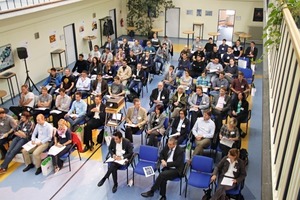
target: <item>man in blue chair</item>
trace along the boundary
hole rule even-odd
[[[114,160],[118,161],[126,159],[130,160],[133,154],[133,147],[130,141],[125,138],[122,137],[122,133],[120,132],[115,132],[112,140],[109,146],[109,152],[111,156]],[[123,166],[116,162],[111,162],[108,168],[108,170],[104,177],[103,177],[96,186],[101,187],[104,183],[107,178],[109,178],[110,174],[112,174],[113,178],[114,185],[112,189],[113,194],[117,191],[118,184],[117,179],[117,170]]]
[[[151,197],[153,196],[155,191],[159,189],[161,197],[160,200],[166,200],[166,185],[168,180],[172,180],[181,176],[183,172],[184,168],[184,150],[180,147],[177,144],[177,140],[173,137],[168,140],[168,144],[160,153],[160,160],[162,167],[162,171],[157,178],[154,184],[148,192],[145,192],[141,194],[141,196],[146,197]]]

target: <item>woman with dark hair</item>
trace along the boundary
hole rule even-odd
[[[229,150],[228,155],[221,160],[215,168],[212,175],[211,180],[212,182],[216,181],[217,175],[218,177],[218,186],[216,191],[212,197],[211,200],[227,199],[226,198],[226,191],[234,188],[244,180],[247,174],[245,168],[244,161],[239,158],[239,153],[238,149],[234,148]],[[230,186],[223,183],[222,182],[225,178],[232,182],[232,185]]]
[[[232,117],[235,117],[237,121],[237,125],[236,126],[238,129],[240,133],[240,135],[244,135],[244,134],[240,127],[240,123],[246,119],[247,119],[248,115],[249,104],[247,100],[246,101],[246,97],[245,93],[240,92],[239,91],[237,100],[233,101],[231,105],[231,109],[229,114],[231,118]]]
[[[220,143],[220,147],[222,151],[222,157],[226,156],[231,148],[240,148],[240,136],[238,128],[236,126],[237,122],[236,118],[231,118],[228,122],[228,124],[225,124],[221,127],[219,135]],[[230,141],[230,143],[226,143],[226,139],[228,141]],[[230,144],[232,140],[233,144],[231,146]]]
[[[180,134],[178,136],[174,136],[172,137],[176,137],[178,146],[179,145],[182,144],[182,143],[188,136],[190,129],[190,122],[188,118],[186,118],[187,114],[187,112],[185,109],[181,109],[179,112],[179,116],[174,118],[174,120],[172,123],[172,128],[171,135],[178,133]]]
[[[164,109],[163,105],[156,105],[155,110],[155,111],[150,114],[148,121],[148,129],[146,132],[148,135],[149,139],[147,145],[153,146],[157,147],[158,143],[157,138],[157,136],[166,134],[165,133],[164,122],[166,118],[166,114],[164,113]]]
[[[99,61],[97,57],[93,57],[92,59],[92,63],[90,64],[89,71],[89,75],[91,78],[94,74],[95,77],[98,73],[102,72],[102,69]]]
[[[116,77],[116,68],[113,66],[111,61],[108,61],[105,65],[103,71],[104,76],[103,77],[107,82],[109,84],[113,82],[114,80],[115,75]]]
[[[19,123],[14,132],[15,137],[12,141],[9,148],[4,160],[0,167],[0,174],[2,174],[6,173],[9,164],[12,160],[16,154],[18,154],[22,148],[23,145],[30,141],[32,132],[34,128],[34,123],[29,119],[31,118],[31,114],[27,111],[23,111]]]

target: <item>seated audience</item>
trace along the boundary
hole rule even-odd
[[[111,61],[108,61],[105,65],[103,71],[104,76],[103,77],[108,83],[112,83],[114,80],[115,75],[116,77],[117,72],[115,67],[113,66]]]
[[[211,84],[209,78],[206,73],[205,71],[203,72],[202,72],[201,76],[198,77],[196,81],[196,85],[199,86],[206,87],[206,89],[209,85],[209,88]]]
[[[122,137],[122,133],[117,131],[114,134],[108,149],[110,156],[116,160],[130,159],[132,157],[133,153],[133,146],[130,141],[129,141],[125,138]],[[114,184],[112,190],[114,194],[117,190],[118,185],[117,176],[117,170],[123,166],[115,162],[111,162],[108,167],[107,173],[105,175],[99,182],[96,186],[101,187],[109,177],[111,173],[112,175]]]
[[[102,73],[98,73],[97,76],[96,80],[94,82],[93,80],[92,87],[92,94],[96,95],[100,95],[102,97],[107,94],[108,90],[108,86],[107,82],[103,79],[103,77]]]
[[[180,56],[178,60],[179,61],[183,59],[183,54],[186,54],[188,59],[189,59],[189,61],[192,56],[191,48],[190,50],[186,44],[180,53]]]
[[[97,57],[93,57],[92,60],[92,62],[89,67],[89,74],[90,78],[94,80],[97,74],[100,74],[98,73],[102,72],[102,67],[100,63],[98,58]]]
[[[228,50],[228,45],[226,43],[226,39],[223,39],[222,42],[223,43],[219,45],[218,51],[221,56],[221,60],[223,56]]]
[[[75,132],[78,127],[77,126],[80,122],[84,120],[86,113],[87,109],[87,105],[85,101],[83,99],[82,101],[82,96],[81,92],[76,92],[75,95],[75,102],[74,100],[70,109],[65,116],[64,115],[65,120],[69,122],[71,126],[71,130]]]
[[[140,45],[139,40],[135,40],[134,43],[134,44],[131,49],[132,50],[133,50],[135,56],[136,54],[137,58],[138,61],[143,52],[143,47]]]
[[[120,44],[120,48],[122,48],[125,53],[126,58],[129,54],[130,48],[128,42],[126,38],[125,39],[124,37],[123,42],[124,43]]]
[[[91,86],[91,80],[87,75],[87,71],[83,70],[85,71],[82,71],[81,75],[78,79],[76,84],[76,88],[78,92],[81,92],[82,96],[86,96],[85,97],[89,95],[90,94]]]
[[[221,128],[219,133],[219,137],[220,141],[221,141],[219,145],[221,150],[222,150],[222,157],[226,156],[231,148],[240,148],[240,134],[238,128],[236,127],[237,123],[237,121],[235,118],[231,118],[228,122],[228,124],[224,124]],[[231,145],[227,145],[221,142],[222,139],[227,140],[233,141],[233,144]]]
[[[20,120],[20,115],[23,111],[27,111],[31,112],[34,107],[34,94],[31,92],[29,92],[29,88],[27,84],[21,86],[21,97],[19,101],[19,105],[17,106],[12,106],[8,109],[11,111],[17,116],[18,120]]]
[[[208,57],[207,60],[212,62],[213,60],[217,58],[217,60],[218,58],[220,62],[221,58],[221,55],[219,54],[217,46],[215,46],[214,45],[213,50]]]
[[[89,62],[88,64],[87,60],[84,60],[84,56],[83,54],[79,54],[79,58],[76,62],[73,69],[72,70],[73,74],[75,72],[77,72],[75,73],[81,74],[83,70],[88,71]],[[78,75],[76,74],[76,75],[74,74],[76,76]]]
[[[150,114],[148,122],[148,130],[146,130],[146,133],[149,139],[147,145],[158,147],[158,140],[157,138],[160,134],[162,137],[165,133],[164,123],[166,118],[166,114],[164,112],[164,107],[161,105],[156,105],[155,107],[155,111],[151,113]]]
[[[171,113],[171,118],[173,118],[177,116],[179,116],[179,112],[181,109],[185,109],[187,104],[187,101],[184,89],[182,86],[179,86],[177,90],[170,100],[171,109],[172,115]]]
[[[45,117],[41,114],[39,114],[36,119],[37,123],[32,134],[31,139],[32,144],[36,146],[35,147],[28,151],[24,149],[22,149],[22,153],[25,161],[26,168],[23,169],[23,172],[26,172],[32,168],[36,167],[36,170],[35,175],[39,175],[42,172],[41,167],[41,155],[49,146],[49,144],[52,138],[53,130],[53,126],[47,122],[45,121]],[[32,154],[32,158],[31,159],[30,154]]]
[[[127,85],[127,81],[131,78],[132,74],[132,72],[131,68],[127,65],[127,61],[123,60],[122,66],[118,69],[117,74],[117,75],[120,79],[121,83],[125,86]]]
[[[255,61],[257,57],[258,51],[257,47],[255,47],[255,42],[251,41],[250,45],[251,46],[247,48],[245,52],[245,56],[250,59],[250,60]]]
[[[34,110],[33,111],[33,118],[36,124],[36,117],[38,114],[49,115],[51,107],[52,107],[52,97],[49,93],[48,95],[48,91],[46,87],[42,87],[42,91],[41,89],[42,94],[38,96],[37,103],[37,104]]]
[[[92,139],[92,130],[95,129],[99,128],[99,127],[104,125],[105,121],[106,114],[105,113],[105,107],[107,107],[103,104],[102,103],[102,98],[100,95],[96,95],[94,99],[94,103],[90,105],[87,111],[87,112],[86,116],[90,119],[87,122],[86,126],[84,126],[84,142],[83,142],[85,145],[84,152],[88,151],[89,150],[93,150],[94,143]],[[104,129],[102,129],[100,133],[99,133],[102,139],[98,139],[101,141],[103,140]]]
[[[187,53],[182,53],[182,58],[178,63],[177,72],[176,76],[180,78],[182,76],[185,69],[190,69],[190,62],[187,56]]]
[[[246,101],[246,97],[245,93],[239,92],[237,96],[239,97],[236,100],[232,101],[231,106],[230,114],[228,114],[232,117],[235,117],[237,121],[237,127],[239,131],[241,136],[245,135],[241,129],[240,125],[242,121],[246,120],[248,118],[249,104],[247,100]]]
[[[131,67],[132,71],[133,70],[135,69],[137,64],[137,60],[136,56],[135,56],[133,51],[131,49],[129,55],[126,56],[127,65]]]
[[[202,46],[202,44],[200,40],[200,37],[196,37],[192,44],[192,52],[194,52],[198,50],[198,48]]]
[[[203,112],[209,108],[210,103],[208,95],[204,94],[201,86],[197,86],[196,88],[196,92],[188,99],[188,102],[190,106],[191,123],[191,127],[193,127],[197,119],[198,118],[203,116]]]
[[[187,69],[186,68],[183,76],[181,76],[180,81],[180,85],[183,86],[185,90],[191,90],[192,88],[193,83],[193,79],[190,75],[190,71]]]
[[[154,59],[156,67],[156,74],[161,74],[164,70],[164,65],[165,61],[169,60],[168,59],[168,53],[167,48],[165,42],[161,47],[160,46],[156,52],[155,58]],[[161,64],[160,65],[159,68],[157,63]]]
[[[146,80],[144,69],[143,71],[142,66],[140,62],[138,65],[137,63],[137,68],[133,70],[132,77],[132,79],[129,84],[128,89],[132,92],[134,92],[140,96],[142,89],[144,81],[145,83],[145,78]],[[134,89],[137,85],[137,91],[134,90]]]
[[[21,118],[17,126],[14,130],[14,138],[11,143],[7,152],[5,158],[3,162],[0,166],[0,174],[4,174],[7,170],[10,163],[13,159],[20,151],[21,150],[23,145],[30,141],[32,130],[33,132],[34,127],[34,123],[30,120],[31,114],[27,111],[23,111]],[[0,115],[2,115],[1,110],[0,111]]]
[[[153,89],[150,96],[150,108],[148,112],[149,113],[154,112],[157,105],[164,105],[162,106],[166,109],[168,107],[169,99],[169,90],[163,86],[163,82],[159,82],[157,86],[157,88]]]
[[[142,67],[145,71],[147,73],[147,77],[149,73],[154,73],[154,68],[153,70],[154,64],[153,59],[151,57],[149,52],[145,52],[145,55],[141,57],[140,61],[139,61],[142,65]]]
[[[223,67],[225,67],[230,64],[230,59],[233,59],[234,61],[234,56],[232,47],[229,46],[226,53],[223,55],[222,60]]]
[[[157,38],[157,34],[155,33],[153,33],[153,39],[152,37],[151,42],[156,51],[157,51],[160,45],[161,44],[159,39]]]
[[[195,78],[199,78],[197,77],[201,76],[202,72],[205,71],[205,64],[203,60],[204,58],[203,56],[201,60],[201,56],[197,55],[195,61],[193,61],[192,65],[191,63],[191,68],[190,73],[191,71],[191,77]]]
[[[213,61],[209,62],[207,66],[206,65],[207,75],[211,83],[213,82],[215,78],[217,78],[220,72],[223,71],[223,67],[222,66],[219,62],[219,59],[217,58],[216,57]]]
[[[204,52],[206,53],[206,57],[209,57],[211,53],[212,51],[213,53],[213,47],[217,45],[215,44],[212,37],[210,37],[204,48]]]
[[[125,60],[125,54],[122,48],[119,48],[119,49],[115,56],[114,61],[114,65],[118,70],[120,66],[121,68],[124,58]]]
[[[108,48],[110,51],[111,52],[114,54],[115,54],[115,44],[111,41],[111,37],[108,37],[107,40],[101,48],[103,49]]]
[[[167,73],[165,73],[163,81],[164,85],[164,87],[170,90],[175,87],[176,75],[174,72],[174,67],[175,66],[171,65],[170,64],[169,69]]]
[[[175,117],[171,123],[172,123],[171,136],[171,137],[175,137],[177,139],[178,143],[178,145],[181,145],[188,137],[189,132],[191,127],[190,122],[190,121],[187,117],[187,112],[185,109],[181,109],[179,112],[179,116]],[[177,136],[172,136],[173,135],[177,133],[179,133],[179,135]]]
[[[53,125],[54,127],[58,127],[58,121],[63,118],[67,113],[69,111],[71,103],[71,97],[67,95],[64,88],[60,88],[59,90],[59,94],[56,98],[55,103],[55,110],[59,111],[57,112],[51,112],[51,113],[53,120]]]
[[[213,195],[211,199],[212,200],[226,199],[226,191],[229,190],[236,188],[238,184],[239,184],[245,179],[246,175],[246,171],[244,163],[239,157],[239,153],[238,149],[234,148],[230,150],[229,149],[228,155],[222,159],[214,169],[213,174],[211,178],[211,182],[217,181],[216,180],[218,175],[218,186],[216,191]],[[224,177],[231,178],[233,179],[233,184],[232,186],[224,185],[221,184],[223,180]]]
[[[60,88],[64,88],[65,92],[68,96],[71,96],[73,93],[73,89],[75,85],[75,78],[71,73],[69,68],[66,68],[65,70],[65,74],[62,78],[61,81],[62,79],[61,83]],[[55,127],[57,127],[56,125]]]
[[[2,156],[2,159],[4,159],[7,153],[7,151],[4,145],[5,144],[11,141],[14,135],[13,132],[17,125],[16,121],[10,115],[6,114],[5,110],[2,108],[0,108],[0,148]]]
[[[70,149],[72,145],[72,137],[71,132],[68,128],[67,123],[64,119],[60,119],[58,122],[58,127],[54,136],[54,146],[58,147],[62,147],[65,146],[65,148],[56,155],[54,156],[52,156],[52,160],[54,168],[55,173],[57,173],[63,166],[63,160],[60,159],[60,157],[69,152]]]
[[[154,46],[153,47],[151,41],[147,41],[146,46],[144,49],[144,52],[148,51],[151,55],[154,55],[156,52],[156,50]]]
[[[119,76],[115,76],[114,78],[114,82],[112,83],[111,87],[108,88],[108,92],[110,96],[124,96],[125,94],[125,87],[121,82]]]
[[[125,133],[125,138],[126,138],[132,143],[133,143],[133,139],[132,135],[137,133],[138,131],[143,129],[145,124],[147,123],[147,112],[145,108],[141,107],[141,103],[139,99],[137,98],[136,97],[133,101],[133,106],[129,108],[128,109],[125,119],[127,125],[128,124],[131,126],[126,126]]]
[[[215,116],[216,129],[218,133],[222,125],[222,121],[227,115],[231,105],[231,101],[230,97],[226,94],[226,92],[225,88],[221,87],[219,91],[219,95],[216,95],[213,99],[212,104],[211,102],[212,114]]]
[[[234,79],[238,77],[238,68],[235,63],[233,58],[230,58],[229,63],[229,64],[225,66],[224,70],[225,74],[225,78],[227,79],[229,83],[232,83]]]
[[[240,40],[237,40],[235,44],[232,48],[233,48],[233,52],[235,59],[236,59],[238,60],[241,56],[242,58],[243,52],[243,48],[241,44],[240,45]]]
[[[195,137],[195,141],[196,146],[194,150],[193,155],[203,155],[203,150],[211,145],[211,141],[214,135],[215,131],[215,124],[211,119],[211,111],[207,110],[203,112],[203,117],[197,118],[197,120],[192,130],[193,136]]]
[[[226,89],[226,91],[227,91],[229,87],[229,83],[228,83],[227,79],[224,78],[225,74],[224,71],[222,71],[219,73],[219,77],[215,79],[214,80],[212,83],[212,90],[210,91],[210,95],[215,96],[219,94],[219,89],[222,87]]]
[[[101,56],[100,59],[101,64],[104,65],[109,61],[113,61],[113,54],[110,52],[109,48],[105,48],[105,50]]]
[[[94,45],[94,49],[90,52],[90,54],[92,57],[96,57],[98,61],[100,59],[101,55],[100,51],[99,50],[99,46],[98,45]]]
[[[51,68],[50,70],[50,74],[47,78],[43,84],[43,86],[50,86],[49,93],[51,95],[53,95],[54,94],[56,89],[60,87],[62,78],[59,73],[58,74],[56,68]]]
[[[231,94],[232,100],[236,100],[237,98],[237,94],[240,92],[247,94],[249,91],[250,93],[250,88],[246,79],[244,79],[244,75],[243,72],[239,71],[238,74],[238,78],[233,80],[232,84],[231,85],[232,95]]]
[[[162,200],[166,200],[166,190],[167,182],[168,180],[172,180],[176,178],[181,177],[184,169],[184,150],[180,147],[179,147],[176,139],[174,138],[170,138],[167,145],[165,147],[160,153],[159,159],[162,167],[162,171],[159,174],[155,182],[149,191],[147,192],[142,193],[141,196],[146,197],[150,197],[154,196],[154,192],[159,189],[161,197],[160,199]]]

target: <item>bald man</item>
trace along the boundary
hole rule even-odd
[[[0,108],[0,148],[2,155],[1,159],[4,159],[7,152],[6,147],[5,149],[4,144],[10,141],[12,139],[8,136],[11,134],[12,134],[14,129],[16,128],[17,124],[15,120],[10,116],[6,114],[5,110],[2,108]]]
[[[51,141],[53,133],[53,126],[47,122],[46,123],[45,118],[43,114],[39,114],[36,119],[37,123],[31,137],[31,141],[33,145],[37,145],[35,147],[28,151],[27,152],[24,148],[22,151],[26,167],[26,168],[23,169],[23,172],[25,172],[36,166],[36,170],[35,175],[37,175],[41,173],[42,172],[41,167],[41,156],[40,158],[41,153],[45,151],[49,146],[49,142]],[[33,156],[33,160],[31,160],[30,156],[31,152]],[[35,165],[32,165],[34,161]]]
[[[164,89],[163,82],[159,82],[157,86],[157,88],[153,89],[152,92],[150,96],[150,105],[151,107],[148,113],[154,112],[156,105],[163,105],[165,109],[168,105],[169,101],[169,90],[165,88]]]

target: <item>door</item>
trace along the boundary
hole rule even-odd
[[[218,43],[222,43],[220,42],[224,39],[226,39],[228,43],[231,43],[233,38],[234,23],[235,15],[235,10],[230,10],[220,9],[219,12],[218,27],[218,31],[220,34],[217,39]]]
[[[64,31],[65,47],[66,62],[67,66],[68,66],[73,63],[77,60],[77,51],[76,40],[75,29],[75,25],[73,24],[71,24],[63,27]]]
[[[180,8],[171,8],[166,10],[165,21],[165,35],[167,35],[169,37],[174,37],[178,38],[179,37],[180,27]]]
[[[114,34],[110,36],[112,40],[116,40],[117,38],[117,33],[116,18],[116,9],[113,9],[109,11],[109,15],[111,18],[113,25]]]

